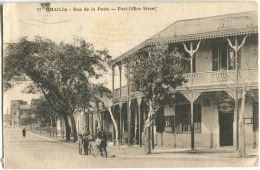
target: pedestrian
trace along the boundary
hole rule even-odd
[[[103,130],[101,130],[99,134],[99,138],[101,141],[99,148],[100,150],[101,156],[103,156],[103,150],[105,153],[105,157],[107,157],[107,149],[106,151],[107,143],[107,136],[105,131]]]
[[[23,128],[22,133],[23,133],[23,137],[27,136],[26,135],[26,130],[27,129]]]
[[[83,135],[83,146],[85,155],[88,155],[88,149],[89,143],[89,139],[91,135],[90,130],[89,132],[89,127],[87,126],[85,126],[85,129]]]

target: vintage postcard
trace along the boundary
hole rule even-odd
[[[2,113],[3,125],[3,152],[2,167],[8,169],[28,169],[130,168],[175,168],[226,167],[259,167],[259,118],[258,75],[258,3],[249,2],[134,2],[36,3],[3,3],[2,31],[3,67],[2,71],[3,103]]]

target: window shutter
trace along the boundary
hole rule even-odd
[[[183,129],[182,131],[182,115],[180,111],[180,107],[178,106],[174,107],[176,108],[175,117],[176,129],[176,133],[182,133]]]
[[[201,132],[201,105],[194,105],[194,131],[197,132]]]
[[[253,131],[255,132],[259,131],[259,112],[258,103],[253,103]]]

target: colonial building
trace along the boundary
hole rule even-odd
[[[142,140],[141,136],[145,119],[147,114],[142,93],[134,91],[130,88],[129,72],[127,67],[127,61],[131,59],[131,55],[141,49],[156,43],[165,44],[170,51],[177,50],[190,58],[188,73],[184,74],[188,81],[185,86],[177,87],[180,94],[175,96],[175,102],[170,105],[165,106],[162,110],[164,118],[160,125],[164,123],[165,128],[163,137],[164,145],[189,148],[204,147],[219,148],[217,147],[230,146],[237,147],[239,134],[238,127],[239,113],[241,105],[241,89],[246,88],[252,91],[258,91],[258,16],[257,12],[247,12],[211,17],[177,21],[162,31],[143,42],[136,47],[126,52],[114,60],[112,68],[113,72],[112,78],[113,86],[113,100],[114,114],[119,128],[121,141],[128,140],[128,144],[140,144],[142,147]],[[248,94],[246,99],[244,120],[246,131],[246,144],[254,146],[258,144],[258,130],[259,126],[258,119],[258,98]],[[221,100],[218,98],[219,94],[227,94],[228,98]],[[125,78],[127,83],[122,83]],[[173,93],[177,90],[172,89]]]

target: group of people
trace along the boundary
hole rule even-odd
[[[99,128],[98,128],[96,137],[95,138],[98,143],[98,146],[101,156],[103,156],[107,157],[107,149],[106,151],[107,143],[107,135],[104,130],[102,130]],[[82,142],[85,155],[88,155],[88,148],[90,143],[89,142],[89,141],[91,137],[91,131],[90,133],[89,128],[90,127],[86,126],[84,132],[82,136]],[[103,150],[105,153],[105,155],[103,155]]]

